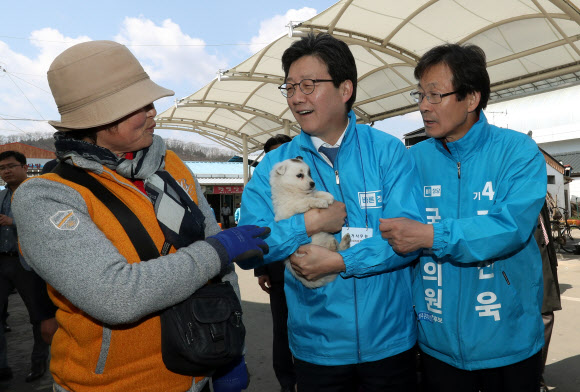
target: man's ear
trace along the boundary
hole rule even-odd
[[[466,94],[468,95],[465,97],[468,101],[468,112],[472,112],[475,111],[478,106],[480,102],[481,96],[481,92],[477,91]]]
[[[351,97],[353,93],[353,84],[351,80],[344,80],[339,87],[340,92],[343,102],[344,103],[349,102],[348,101]]]

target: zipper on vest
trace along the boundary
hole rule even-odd
[[[335,172],[336,184],[339,185],[340,185],[340,182],[338,170],[333,171]]]
[[[460,180],[461,176],[461,162],[457,162],[458,177]]]

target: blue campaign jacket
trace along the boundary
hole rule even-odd
[[[251,224],[271,227],[271,233],[266,241],[271,249],[265,259],[267,263],[288,258],[301,245],[311,242],[306,233],[303,213],[275,223],[269,182],[270,172],[274,164],[300,155],[309,166],[318,190],[329,191],[337,200],[345,202],[349,227],[364,227],[367,222],[374,235],[341,252],[347,269],[335,281],[316,289],[306,288],[286,270],[285,275],[285,289],[289,312],[288,325],[290,347],[295,357],[308,362],[323,365],[342,365],[381,360],[412,348],[416,341],[416,322],[412,306],[410,263],[417,258],[417,253],[404,256],[396,254],[386,240],[382,239],[378,228],[380,217],[405,217],[421,221],[422,201],[414,164],[408,152],[400,141],[389,135],[365,125],[358,125],[353,111],[349,115],[350,120],[333,168],[315,150],[309,135],[303,132],[292,141],[267,154],[257,167],[242,196],[241,225]]]
[[[433,223],[434,241],[432,250],[425,252],[414,272],[414,299],[419,321],[419,345],[426,353],[455,367],[468,370],[505,366],[529,358],[542,348],[544,341],[541,308],[543,292],[541,257],[533,235],[539,213],[546,196],[547,179],[546,164],[542,154],[532,139],[525,134],[489,125],[482,111],[478,121],[462,139],[447,144],[448,152],[440,140],[429,139],[410,148],[421,176],[428,223]]]

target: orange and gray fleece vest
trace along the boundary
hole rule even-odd
[[[192,377],[178,375],[167,370],[162,362],[160,320],[158,315],[152,315],[133,324],[113,327],[105,325],[89,316],[49,286],[49,293],[58,310],[56,316],[60,327],[53,339],[52,348],[51,371],[57,384],[69,390],[77,392],[110,391],[144,391],[183,392],[189,390],[193,382]],[[140,259],[121,225],[108,209],[87,189],[77,184],[64,180],[51,172],[42,178],[62,183],[78,191],[84,199],[93,221],[126,259],[128,263],[139,263]],[[130,181],[106,169],[111,175],[100,176],[90,173],[132,209],[160,250],[164,241],[164,237],[158,225],[153,206],[147,197],[131,185]],[[167,151],[165,168],[188,193],[196,204],[197,198],[194,180],[184,163],[172,151]]]

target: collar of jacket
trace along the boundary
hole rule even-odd
[[[342,141],[341,146],[346,143],[350,144],[355,136],[354,128],[356,127],[356,115],[352,109],[348,114],[349,123],[347,127]],[[316,155],[320,156],[320,154],[313,145],[310,135],[302,130],[299,136],[300,148],[302,151],[309,152]]]
[[[443,144],[440,140],[435,140],[435,144],[440,151],[446,154],[450,153],[453,158],[458,162],[466,160],[473,154],[480,150],[485,143],[490,139],[490,128],[485,114],[481,111],[478,120],[462,138],[456,141],[447,144],[448,152]]]

